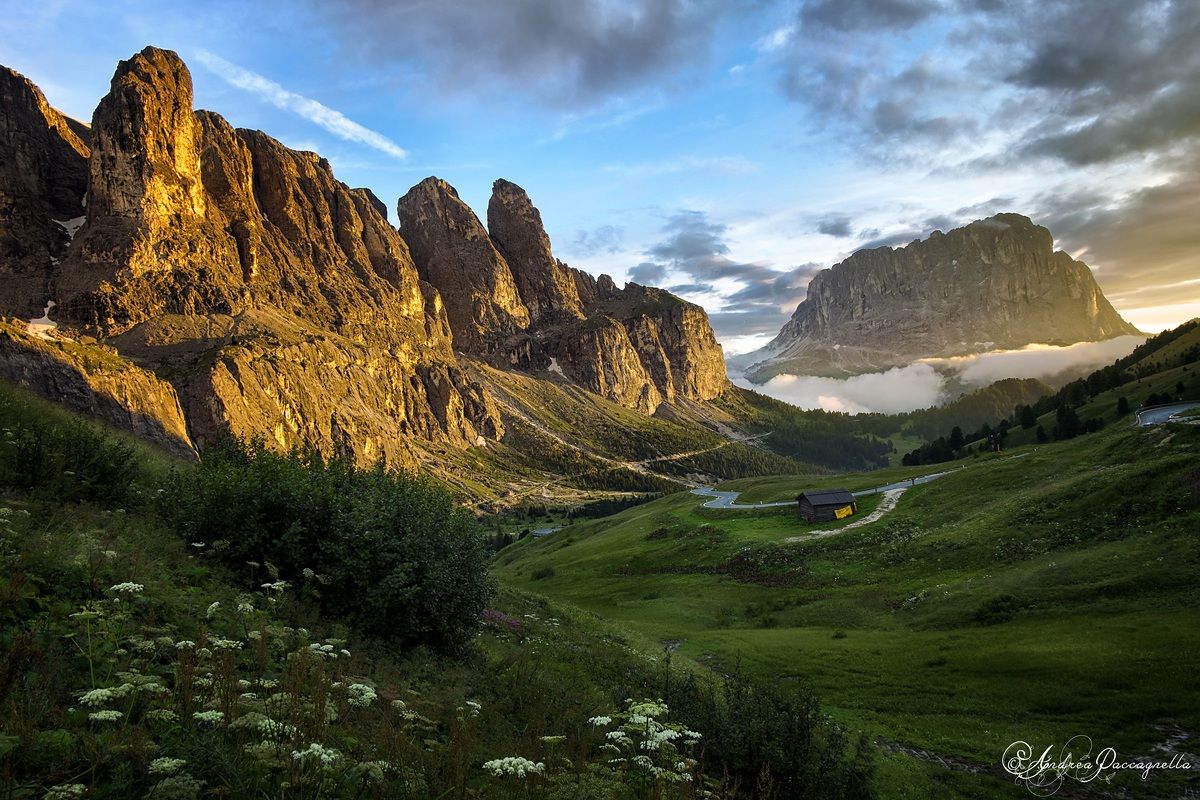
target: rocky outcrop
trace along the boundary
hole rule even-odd
[[[1104,297],[1087,265],[1054,248],[1051,232],[1019,214],[1002,214],[898,248],[884,247],[860,251],[811,279],[806,298],[767,349],[773,357],[750,371],[750,377],[763,379],[782,371],[804,374],[842,374],[877,370],[931,356],[950,356],[1037,343],[1067,344],[1138,333],[1134,327],[1123,320]]]
[[[66,252],[75,220],[83,215],[83,199],[87,187],[88,135],[87,126],[65,117],[49,105],[40,90],[20,74],[0,66],[0,221],[0,277],[5,289],[0,294],[0,314],[29,318],[40,317],[49,299],[57,262]]]
[[[511,182],[501,179],[495,181],[487,212],[488,228],[492,240],[511,268],[522,300],[528,309],[532,323],[543,324],[566,319],[579,319],[584,316],[576,280],[570,269],[552,256],[550,240],[544,229],[540,213],[522,188]]]
[[[431,177],[414,188],[397,204],[401,226],[421,275],[438,287],[445,300],[456,347],[463,352],[486,356],[492,363],[508,368],[547,369],[551,364],[582,387],[643,413],[654,413],[661,403],[681,398],[712,400],[728,386],[720,349],[703,310],[664,291],[631,284],[619,290],[608,275],[595,278],[555,260],[538,211],[522,188],[506,180],[496,180],[488,211],[490,235],[449,184]]]
[[[366,190],[353,190],[336,180],[327,161],[312,153],[293,151],[261,132],[234,129],[215,113],[192,110],[190,74],[175,53],[149,48],[119,65],[110,91],[94,113],[87,220],[58,278],[59,322],[116,344],[125,356],[170,375],[179,392],[193,437],[201,447],[221,433],[264,435],[282,447],[301,446],[413,464],[412,441],[421,440],[466,447],[502,435],[503,428],[486,390],[470,381],[454,360],[448,313],[437,290],[421,280],[404,239],[388,224],[380,202]]]
[[[120,64],[88,130],[63,119],[24,79],[6,78],[0,198],[21,212],[0,220],[0,232],[17,258],[0,262],[0,269],[29,276],[0,287],[6,308],[32,318],[53,298],[58,330],[37,326],[41,339],[15,334],[0,351],[0,377],[9,377],[183,452],[206,447],[220,436],[262,437],[282,450],[298,447],[409,466],[452,462],[447,450],[481,446],[506,434],[494,395],[476,377],[491,367],[566,380],[647,415],[678,399],[710,400],[726,387],[720,351],[702,310],[661,291],[591,277],[555,259],[539,213],[520,186],[497,180],[488,212],[490,233],[447,183],[433,177],[422,182],[398,202],[399,231],[389,225],[384,204],[366,189],[352,189],[335,179],[328,162],[315,153],[294,151],[261,132],[235,129],[216,113],[194,110],[190,74],[176,53],[149,47]],[[54,219],[71,219],[73,242]]]
[[[528,329],[531,321],[529,310],[522,300],[511,270],[472,210],[462,201],[453,187],[438,178],[430,177],[418,184],[399,200],[397,208],[400,231],[409,246],[422,278],[434,285],[442,295],[456,347],[463,352],[482,354],[497,353],[507,339]]]
[[[191,458],[195,455],[177,394],[170,383],[120,358],[113,349],[100,345],[67,344],[33,338],[15,326],[0,323],[0,379],[14,383],[75,411],[89,415],[156,444],[173,453]]]

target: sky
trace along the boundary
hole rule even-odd
[[[493,180],[502,177],[523,185],[540,209],[558,257],[590,272],[669,288],[706,308],[728,354],[749,351],[770,339],[796,308],[812,275],[863,247],[900,244],[1001,211],[1021,212],[1053,231],[1057,246],[1089,264],[1105,293],[1127,320],[1152,333],[1200,315],[1200,4],[1194,0],[585,0],[320,0],[229,2],[0,0],[0,61],[36,82],[60,111],[88,121],[118,62],[149,44],[177,51],[191,67],[197,107],[217,111],[236,126],[261,129],[294,148],[319,151],[350,186],[368,186],[388,205],[429,174],[446,179],[483,216]]]

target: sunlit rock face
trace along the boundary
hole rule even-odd
[[[897,248],[884,247],[861,251],[812,278],[806,298],[765,351],[773,357],[747,373],[753,379],[765,379],[774,374],[854,374],[877,370],[925,358],[1021,347],[1031,343],[1069,344],[1137,333],[1136,329],[1120,317],[1103,295],[1087,265],[1054,248],[1051,232],[1019,214],[1001,214]]]
[[[496,180],[488,211],[488,231],[446,182],[431,177],[412,189],[397,205],[401,232],[409,242],[421,276],[435,285],[444,298],[457,350],[490,358],[500,365],[545,370],[553,357],[562,374],[587,389],[633,409],[652,414],[663,401],[713,399],[728,386],[721,351],[704,310],[662,290],[631,284],[620,290],[607,275],[596,279],[555,259],[540,214],[524,190],[507,180]]]
[[[472,368],[479,362],[538,373],[556,365],[555,377],[647,414],[678,400],[712,400],[727,387],[721,353],[703,310],[660,290],[594,278],[555,259],[539,211],[519,185],[497,180],[488,210],[489,232],[448,183],[429,177],[398,202],[400,231],[388,224],[385,205],[366,189],[353,189],[335,179],[328,162],[315,153],[291,150],[262,132],[234,128],[216,113],[193,110],[191,75],[176,53],[151,47],[120,63],[88,129],[53,111],[36,88],[13,72],[0,73],[5,105],[0,111],[0,204],[10,213],[0,219],[0,303],[8,314],[39,322],[38,343],[11,325],[9,364],[32,389],[75,398],[74,406],[116,404],[111,421],[186,450],[201,449],[225,434],[261,438],[278,449],[301,447],[405,466],[427,463],[430,453],[481,446],[506,436],[500,405]],[[31,381],[35,367],[67,353],[54,339],[86,344],[101,355],[55,365],[53,381]],[[105,364],[101,372],[74,376],[96,357]]]

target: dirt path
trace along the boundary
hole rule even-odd
[[[828,537],[873,523],[896,508],[900,497],[909,487],[898,487],[884,491],[882,499],[876,509],[862,519],[834,529],[812,531],[802,535],[789,537],[784,541],[791,543]]]

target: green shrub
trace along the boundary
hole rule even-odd
[[[544,580],[553,577],[556,573],[555,569],[551,565],[534,570],[531,574],[531,580]]]
[[[361,471],[344,459],[325,460],[313,453],[276,454],[257,443],[226,441],[208,451],[196,469],[175,475],[163,497],[164,514],[187,541],[211,545],[229,566],[249,579],[262,580],[268,564],[286,581],[306,585],[318,599],[323,612],[345,619],[360,630],[406,645],[427,645],[444,650],[458,650],[473,636],[492,589],[487,566],[487,539],[470,515],[444,490],[422,477],[377,468]]]
[[[17,393],[6,390],[0,394],[0,485],[18,489],[34,497],[68,502],[93,501],[112,507],[124,504],[140,469],[137,454],[132,446],[95,425],[63,415],[48,415]]]
[[[992,598],[982,604],[977,610],[975,614],[976,621],[985,625],[997,624],[1010,621],[1020,608],[1018,600],[1010,594],[1004,594]]]

